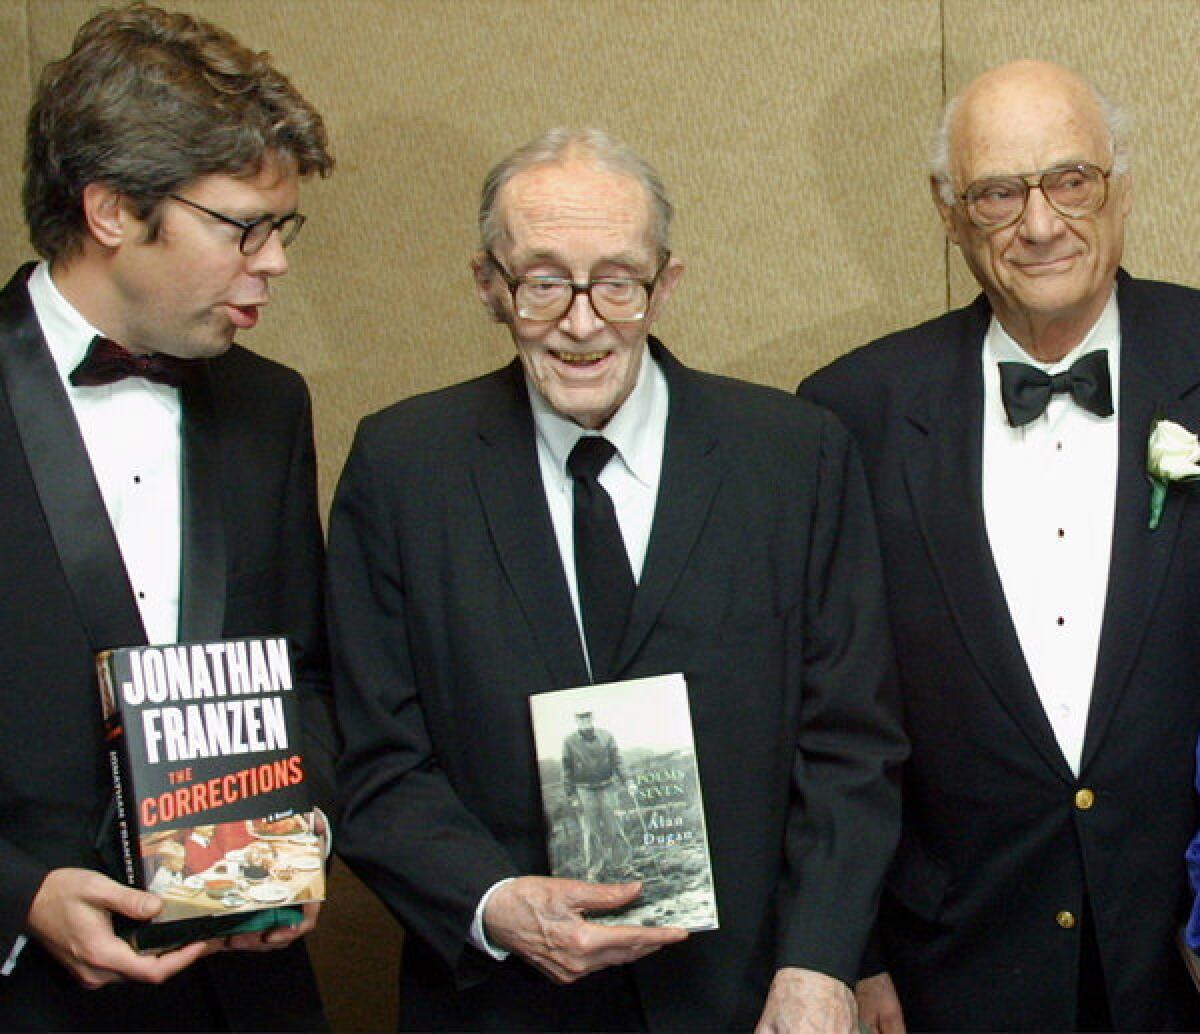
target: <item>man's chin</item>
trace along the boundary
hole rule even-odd
[[[217,358],[229,351],[234,344],[236,329],[232,325],[228,325],[205,339],[185,342],[180,344],[170,353],[184,359],[193,359],[197,360]]]
[[[546,398],[552,408],[562,416],[589,430],[600,430],[605,426],[628,396],[628,391],[619,394],[611,385],[591,386],[584,389],[576,385],[556,384]]]
[[[1092,308],[1092,303],[1096,296],[1088,292],[1088,286],[1066,273],[1052,276],[1046,275],[1022,279],[1010,296],[1010,304],[1014,309],[1042,319],[1069,318],[1078,312]]]

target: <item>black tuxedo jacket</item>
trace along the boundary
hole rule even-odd
[[[76,423],[29,301],[25,266],[0,293],[0,520],[0,686],[3,692],[0,748],[0,954],[7,955],[22,927],[33,897],[48,869],[67,866],[103,869],[105,812],[111,799],[93,651],[147,641],[117,544]],[[183,394],[182,640],[286,633],[294,646],[299,695],[304,701],[309,771],[319,786],[331,784],[332,748],[321,593],[322,541],[315,500],[315,469],[308,393],[298,374],[237,347],[206,365],[205,377]],[[216,1021],[243,1028],[308,1027],[324,1023],[307,958],[301,945],[282,952],[213,956],[158,989],[124,984],[86,993],[31,939],[10,976],[0,978],[0,1026],[7,1028],[177,1028]]]
[[[1171,488],[1159,529],[1148,529],[1147,439],[1156,414],[1200,429],[1200,292],[1121,275],[1117,283],[1121,333],[1118,483],[1110,576],[1080,776],[1074,777],[1058,747],[1023,658],[988,544],[981,501],[983,387],[980,350],[991,312],[985,300],[867,346],[814,375],[799,390],[841,416],[866,459],[881,537],[906,724],[913,748],[904,779],[904,830],[881,910],[882,962],[895,978],[911,1029],[1074,1029],[1080,928],[1068,926],[1089,898],[1117,1030],[1200,1029],[1196,994],[1187,985],[1172,941],[1187,912],[1183,852],[1198,822],[1192,780],[1200,707],[1200,515],[1191,488]]]
[[[775,968],[798,964],[852,979],[875,907],[878,881],[893,848],[898,806],[893,771],[904,750],[892,704],[891,662],[869,503],[857,459],[835,420],[786,394],[688,371],[652,340],[671,393],[663,470],[645,567],[617,664],[616,678],[682,671],[689,684],[721,925],[633,966],[646,1021],[652,1029],[748,1028],[757,1019]],[[331,521],[329,601],[339,716],[347,745],[338,771],[344,807],[339,849],[407,927],[402,1022],[411,1027],[515,1028],[616,1022],[595,1007],[603,979],[558,989],[515,958],[498,964],[467,946],[472,914],[485,891],[501,877],[548,871],[528,695],[587,683],[588,675],[538,466],[532,416],[519,364],[480,379],[399,404],[363,421],[340,484]]]

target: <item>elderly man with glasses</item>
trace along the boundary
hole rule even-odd
[[[972,305],[858,350],[807,380],[800,393],[838,413],[865,455],[880,528],[911,758],[905,770],[903,832],[858,994],[865,1020],[877,1029],[1029,1030],[1200,1029],[1200,999],[1188,983],[1174,940],[1188,912],[1183,854],[1196,823],[1193,746],[1200,721],[1200,577],[1200,509],[1157,459],[1167,430],[1186,442],[1200,424],[1200,293],[1181,287],[1133,279],[1119,268],[1132,193],[1125,122],[1119,109],[1077,76],[1056,65],[1022,60],[984,73],[949,103],[934,148],[931,192],[944,227],[983,290]]]
[[[671,207],[659,178],[641,158],[599,131],[557,131],[533,141],[497,165],[485,180],[480,210],[482,246],[473,263],[477,295],[515,341],[517,361],[480,379],[402,402],[362,422],[330,518],[330,613],[342,732],[340,851],[406,927],[400,1024],[420,1030],[737,1030],[854,1029],[851,992],[899,817],[895,772],[905,750],[895,713],[883,595],[865,480],[845,434],[829,416],[785,393],[693,372],[649,335],[683,272],[667,246]],[[701,933],[590,921],[637,898],[638,883],[605,884],[550,878],[528,696],[579,685],[682,672],[688,686],[721,929]]]

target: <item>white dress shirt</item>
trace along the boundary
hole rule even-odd
[[[666,377],[645,346],[637,380],[628,398],[600,432],[618,450],[597,478],[611,498],[636,583],[640,582],[651,531],[662,468],[669,403]],[[554,411],[527,378],[527,384],[536,430],[536,448],[546,497],[586,661],[587,653],[574,559],[573,524],[574,484],[566,463],[577,441],[587,433],[577,424]],[[469,935],[472,945],[500,960],[509,954],[487,941],[482,916],[492,893],[509,880],[503,880],[489,888],[477,906]]]
[[[1095,671],[1108,582],[1117,483],[1120,343],[1119,322],[1115,292],[1085,340],[1060,361],[1049,365],[1031,359],[993,317],[982,348],[985,399],[983,433],[983,509],[989,542],[1019,643],[1050,725],[1069,766],[1078,776]],[[1009,425],[1001,399],[998,361],[1021,361],[1054,375],[1085,354],[1103,350],[1108,352],[1114,413],[1103,418],[1087,412],[1065,393],[1052,396],[1046,413],[1019,429]]]

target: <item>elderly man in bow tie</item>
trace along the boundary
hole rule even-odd
[[[31,241],[43,261],[21,268],[0,293],[0,565],[0,662],[5,688],[0,777],[0,1022],[4,1029],[315,1029],[325,1022],[301,936],[315,923],[316,905],[298,927],[237,936],[225,946],[199,943],[157,956],[141,956],[114,933],[114,918],[148,919],[162,907],[160,898],[119,884],[105,872],[105,846],[114,843],[94,652],[137,644],[284,634],[290,638],[306,732],[308,770],[319,799],[332,783],[332,742],[321,599],[322,555],[308,391],[299,375],[233,344],[235,335],[256,325],[272,280],[289,269],[284,249],[304,222],[297,209],[300,179],[332,168],[322,117],[267,60],[210,23],[138,4],[101,13],[82,26],[69,55],[45,67],[29,114],[23,200]]]
[[[1119,268],[1133,189],[1125,121],[1118,108],[1077,76],[1054,64],[1020,61],[981,75],[948,104],[936,141],[931,182],[936,210],[983,292],[971,305],[853,352],[802,384],[801,393],[838,413],[866,456],[882,541],[912,757],[906,771],[904,828],[858,995],[865,1019],[878,1029],[1065,1030],[1198,1028],[1200,1016],[1173,942],[1187,912],[1183,854],[1197,817],[1191,789],[1194,738],[1200,721],[1200,581],[1190,560],[1200,555],[1200,510],[1177,485],[1167,488],[1161,514],[1151,511],[1146,445],[1157,417],[1200,428],[1200,292],[1132,278]]]

